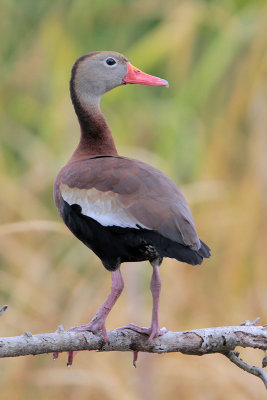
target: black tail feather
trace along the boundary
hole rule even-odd
[[[201,246],[199,250],[194,250],[187,246],[172,241],[168,239],[164,238],[165,239],[161,241],[160,246],[156,246],[158,251],[161,256],[165,257],[174,258],[180,261],[193,265],[198,265],[202,263],[204,258],[210,258],[210,250],[208,246],[204,242],[200,241],[201,242]]]
[[[209,258],[211,256],[210,249],[204,242],[200,240],[201,244],[201,246],[199,250],[198,249],[198,254],[203,258]]]
[[[187,263],[193,265],[197,265],[202,263],[203,259],[203,257],[196,251],[188,247],[173,241],[164,238],[166,241],[162,247],[163,242],[162,244],[161,242],[161,246],[156,246],[158,251],[161,256],[165,257],[174,258],[178,260],[179,261]]]

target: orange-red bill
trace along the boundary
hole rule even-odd
[[[126,83],[135,84],[147,85],[156,86],[164,86],[169,87],[169,83],[165,80],[145,73],[133,66],[132,66],[130,62],[126,62],[127,68],[127,72],[125,78],[122,80]]]

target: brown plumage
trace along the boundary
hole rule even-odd
[[[107,157],[105,158],[89,158],[73,163],[66,168],[59,178],[60,184],[70,188],[73,193],[77,192],[77,196],[80,197],[81,203],[88,197],[92,188],[96,189],[99,194],[99,201],[106,193],[110,198],[115,200],[117,207],[122,209],[130,216],[134,217],[137,224],[141,224],[150,229],[157,231],[167,238],[190,247],[195,250],[199,250],[200,244],[195,228],[193,218],[182,194],[175,184],[165,175],[158,170],[140,161],[122,157]],[[104,202],[108,203],[108,198],[105,196]]]
[[[116,149],[110,130],[105,119],[100,110],[99,104],[102,95],[115,87],[129,83],[136,83],[157,86],[168,86],[167,81],[145,74],[132,66],[123,55],[113,52],[93,52],[82,57],[74,64],[70,84],[71,97],[81,128],[81,138],[77,148],[69,161],[57,176],[54,191],[55,202],[62,218],[71,231],[100,258],[103,264],[112,273],[112,289],[107,300],[89,324],[71,329],[76,331],[89,330],[96,333],[101,329],[106,341],[107,337],[105,326],[106,317],[123,289],[123,282],[120,270],[121,262],[149,260],[153,268],[151,283],[153,302],[152,322],[150,328],[141,328],[131,324],[126,327],[149,335],[149,341],[166,331],[159,329],[158,312],[160,285],[159,265],[164,257],[171,257],[193,265],[202,263],[203,258],[210,256],[209,248],[199,240],[191,213],[181,192],[171,180],[160,171],[140,161],[119,156]],[[72,363],[72,352],[69,356],[69,363]]]

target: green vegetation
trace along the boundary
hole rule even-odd
[[[266,207],[266,169],[267,11],[266,2],[258,0],[208,1],[111,0],[106,2],[85,0],[2,0],[0,8],[1,61],[0,114],[1,118],[0,153],[0,205],[0,305],[9,304],[9,309],[1,318],[1,336],[20,335],[23,331],[46,332],[56,330],[58,324],[63,323],[65,328],[88,321],[102,303],[109,289],[110,277],[100,264],[98,259],[68,233],[59,220],[52,198],[53,182],[58,171],[70,156],[78,140],[79,128],[69,97],[68,84],[72,65],[80,55],[93,50],[115,50],[123,53],[140,69],[168,80],[171,89],[131,86],[119,88],[107,94],[102,100],[102,109],[110,124],[120,153],[151,163],[173,178],[183,191],[190,205],[201,237],[212,249],[212,258],[199,269],[166,259],[162,267],[163,284],[160,322],[174,331],[217,325],[235,325],[261,315],[263,324],[267,322],[266,272]],[[66,355],[62,355],[55,364],[49,356],[30,357],[13,360],[2,360],[0,366],[1,398],[14,400],[81,399],[103,400],[168,399],[221,399],[249,400],[264,398],[263,386],[252,376],[248,376],[219,357],[192,358],[180,355],[140,355],[137,370],[132,370],[130,354],[92,354],[86,352],[78,355],[71,370],[65,368]],[[106,323],[110,329],[132,322],[147,326],[150,321],[151,303],[149,289],[151,269],[147,263],[122,266],[126,282],[125,292]],[[250,361],[260,363],[260,356]]]

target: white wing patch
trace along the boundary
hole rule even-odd
[[[71,188],[67,185],[62,183],[60,185],[60,190],[62,197],[69,205],[78,204],[82,209],[82,214],[87,216],[97,221],[103,226],[115,226],[133,228],[138,229],[137,225],[142,228],[149,229],[141,223],[130,213],[126,207],[124,207],[119,203],[117,194],[111,191],[103,192],[94,188],[90,189],[85,189]]]

